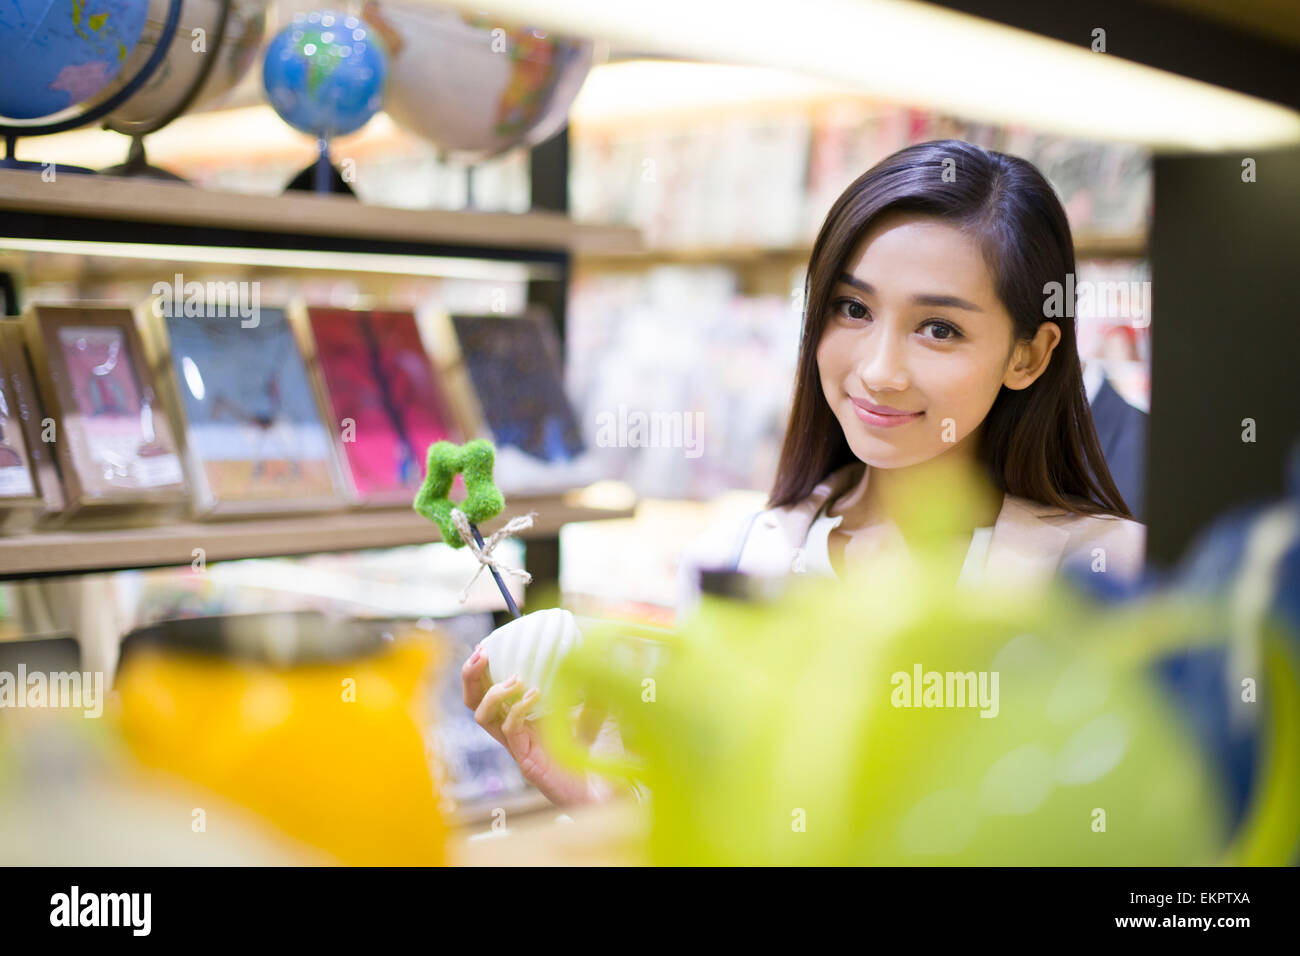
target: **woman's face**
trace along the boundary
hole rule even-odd
[[[977,242],[956,228],[931,217],[910,213],[889,213],[862,236],[831,296],[831,309],[816,353],[823,392],[857,458],[876,468],[901,468],[924,462],[957,448],[970,453],[978,439],[978,430],[1002,387],[1027,388],[1046,367],[1061,332],[1054,323],[1044,322],[1032,343],[1016,343],[1012,318],[1000,301]]]

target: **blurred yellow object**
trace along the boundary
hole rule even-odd
[[[320,849],[347,865],[442,865],[445,858],[445,826],[439,814],[436,790],[425,752],[419,689],[432,661],[432,649],[422,642],[401,640],[377,653],[353,659],[280,668],[253,660],[154,648],[142,649],[127,660],[116,684],[121,696],[120,724],[125,741],[140,762],[195,782],[258,813],[288,835]]]

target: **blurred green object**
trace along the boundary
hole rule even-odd
[[[1269,641],[1263,684],[1270,689],[1263,801],[1237,835],[1231,834],[1223,779],[1149,666],[1167,653],[1222,645],[1229,630],[1222,606],[1168,594],[1121,606],[1101,606],[1060,584],[1033,591],[960,590],[944,583],[953,579],[951,550],[921,543],[915,561],[874,565],[858,588],[828,579],[795,579],[774,603],[746,603],[705,594],[696,615],[660,642],[647,642],[614,625],[584,630],[584,644],[561,664],[552,697],[561,707],[581,703],[614,714],[628,756],[601,761],[578,749],[554,717],[541,721],[546,744],[563,762],[645,783],[652,803],[651,857],[657,864],[1134,865],[1286,864],[1293,859],[1300,827],[1297,669],[1293,654],[1282,639]],[[936,543],[945,522],[929,514],[922,529]]]

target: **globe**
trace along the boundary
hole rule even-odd
[[[541,143],[564,126],[571,105],[593,64],[592,42],[560,37],[529,28],[506,26],[482,16],[462,15],[459,11],[406,0],[368,0],[362,13],[386,42],[392,73],[385,109],[397,123],[466,160],[485,159],[518,145]]]
[[[225,0],[184,0],[184,6],[174,39],[163,62],[141,89],[106,118],[105,125],[126,134],[154,131],[184,105],[200,75],[209,54],[215,49],[217,57],[189,108],[194,108],[217,99],[235,86],[253,63],[263,38],[268,0],[229,0],[229,10],[222,35],[218,38],[217,30]],[[195,33],[200,29],[205,42],[196,50]]]
[[[110,86],[120,73],[128,79],[134,73],[122,70],[140,45],[151,3],[145,0],[4,0],[0,26],[0,50],[4,50],[4,62],[0,74],[0,115],[11,119],[26,120],[50,116],[111,92]],[[165,14],[166,0],[153,0]]]
[[[375,42],[367,25],[357,18],[330,10],[299,14],[269,42],[263,62],[263,83],[270,103],[284,121],[299,131],[324,139],[353,132],[361,127],[382,107],[388,70],[387,56],[380,43]]]

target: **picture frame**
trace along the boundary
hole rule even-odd
[[[45,416],[39,396],[27,348],[25,327],[17,315],[0,320],[0,353],[3,357],[3,373],[15,413],[23,431],[30,468],[36,480],[41,506],[39,512],[12,512],[4,523],[5,529],[25,528],[55,518],[67,508],[67,502],[52,442],[56,434],[52,419]]]
[[[460,352],[460,362],[475,396],[485,430],[489,431],[498,447],[511,446],[546,462],[574,459],[585,450],[575,411],[565,393],[558,338],[548,309],[534,305],[520,315],[480,314],[453,314],[451,318]]]
[[[463,442],[463,433],[422,336],[414,313],[407,310],[363,310],[310,306],[297,312],[311,347],[309,363],[343,471],[346,493],[353,503],[369,506],[409,506],[423,479],[428,446],[440,440]]]
[[[31,404],[30,385],[25,393],[17,383],[20,377],[25,377],[27,359],[21,343],[21,330],[14,322],[4,321],[0,328],[0,511],[40,508],[44,505],[40,482],[33,463],[29,437],[23,415],[25,403]]]
[[[148,364],[132,309],[118,304],[90,303],[66,306],[32,305],[24,313],[25,340],[29,350],[42,407],[55,429],[54,449],[69,513],[85,507],[153,503],[173,505],[184,500],[188,487],[175,435]]]
[[[183,433],[182,451],[192,477],[194,511],[201,517],[256,515],[271,512],[336,510],[343,503],[341,470],[309,373],[301,343],[285,307],[260,306],[253,323],[211,302],[185,303],[183,311],[173,315],[155,298],[147,306],[153,361]]]

